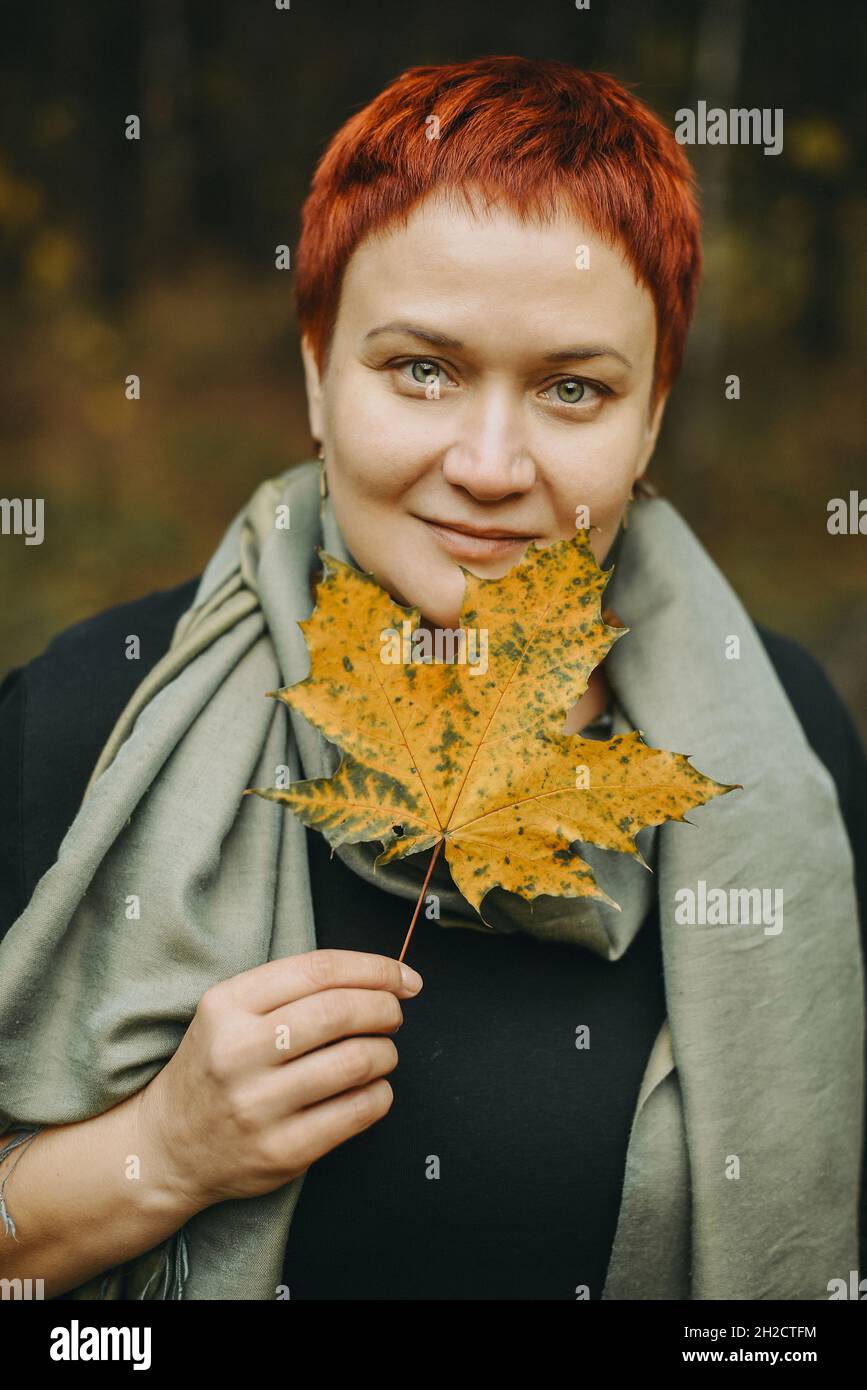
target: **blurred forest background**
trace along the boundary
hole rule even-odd
[[[300,209],[316,159],[337,127],[405,67],[491,53],[555,57],[620,76],[672,126],[676,109],[697,104],[784,109],[784,151],[769,157],[757,146],[688,147],[703,190],[706,272],[686,367],[671,401],[651,476],[689,520],[757,620],[795,637],[820,658],[867,734],[867,537],[827,534],[827,500],[867,488],[864,454],[867,360],[867,183],[865,85],[867,5],[797,0],[595,0],[582,12],[569,0],[436,0],[432,3],[295,0],[283,11],[270,0],[93,0],[86,3],[6,4],[0,60],[0,495],[46,498],[46,537],[41,547],[0,535],[0,672],[31,659],[60,629],[100,609],[194,576],[257,481],[311,454],[289,272],[275,269],[275,246],[296,243]],[[126,401],[123,381],[131,371],[142,376],[142,401]],[[125,140],[124,120],[132,112],[142,117],[143,139]],[[725,376],[740,376],[741,400],[725,400]]]

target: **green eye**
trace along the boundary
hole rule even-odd
[[[586,387],[585,383],[572,379],[558,382],[556,386],[560,400],[566,403],[576,403],[581,401],[585,395]]]
[[[422,385],[427,384],[427,380],[432,376],[438,379],[438,374],[440,370],[437,364],[421,359],[414,361],[411,365],[411,371],[415,381]],[[421,370],[421,375],[416,374]]]

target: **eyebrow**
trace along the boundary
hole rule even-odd
[[[435,346],[461,350],[465,347],[462,342],[442,333],[400,321],[394,321],[370,330],[362,341],[367,342],[383,334],[401,334],[413,337]],[[619,351],[607,345],[581,345],[559,349],[544,356],[543,361],[553,363],[565,362],[571,360],[588,360],[609,355],[618,360],[631,370],[633,364]]]

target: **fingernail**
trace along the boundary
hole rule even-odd
[[[416,994],[422,987],[423,982],[421,976],[414,970],[401,962],[401,970],[404,986]]]

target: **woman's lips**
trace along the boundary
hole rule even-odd
[[[425,520],[425,524],[432,532],[441,545],[455,558],[485,558],[503,555],[523,550],[534,537],[529,535],[517,536],[479,535],[457,530],[439,523]]]

